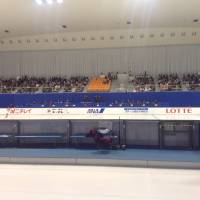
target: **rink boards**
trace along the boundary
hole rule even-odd
[[[76,108],[4,108],[0,109],[0,120],[28,120],[51,119],[66,119],[70,120],[77,119],[91,119],[114,120],[118,119],[131,120],[200,120],[200,108],[184,107],[167,107],[163,108],[135,107],[124,107],[116,108],[104,107],[80,108],[74,107]]]

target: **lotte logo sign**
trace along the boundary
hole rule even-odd
[[[167,114],[192,114],[192,108],[167,108],[166,111]]]

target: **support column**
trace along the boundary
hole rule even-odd
[[[70,120],[68,120],[68,132],[67,130],[68,134],[68,137],[67,135],[68,139],[67,142],[68,140],[67,144],[70,148],[71,144],[71,140],[70,137],[72,134],[72,121]]]
[[[199,130],[200,122],[199,121],[195,121],[193,124],[193,130],[192,137],[193,149],[196,150],[200,149],[200,131],[199,133],[200,128]]]
[[[120,139],[120,145],[122,149],[125,149],[126,147],[126,121],[122,120],[120,120],[120,136],[121,134]]]

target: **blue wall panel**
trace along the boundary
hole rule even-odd
[[[69,101],[71,102],[71,106],[75,105],[77,107],[84,107],[83,100],[85,95],[89,96],[88,97],[88,102],[87,107],[96,106],[94,102],[95,102],[95,96],[99,96],[101,100],[100,106],[107,106],[116,101],[119,105],[121,101],[124,103],[122,107],[130,106],[125,103],[129,100],[136,102],[138,101],[143,102],[157,102],[159,107],[200,107],[200,92],[145,92],[143,93],[52,93],[30,94],[0,94],[0,108],[5,108],[14,106],[15,107],[50,107],[53,105],[56,107],[64,107],[66,102]],[[154,105],[150,105],[149,107],[154,107]],[[136,103],[134,106],[138,106]]]

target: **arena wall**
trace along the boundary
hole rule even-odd
[[[155,76],[160,73],[170,73],[175,72],[179,74],[195,72],[200,72],[200,45],[174,45],[172,46],[161,46],[120,48],[98,49],[61,50],[43,51],[34,51],[2,52],[0,54],[0,64],[1,76],[6,77],[13,77],[25,75],[34,76],[42,76],[46,77],[57,76],[63,76],[82,75],[93,76],[101,73],[114,72],[126,72],[131,71],[135,74],[144,73],[144,71]]]

